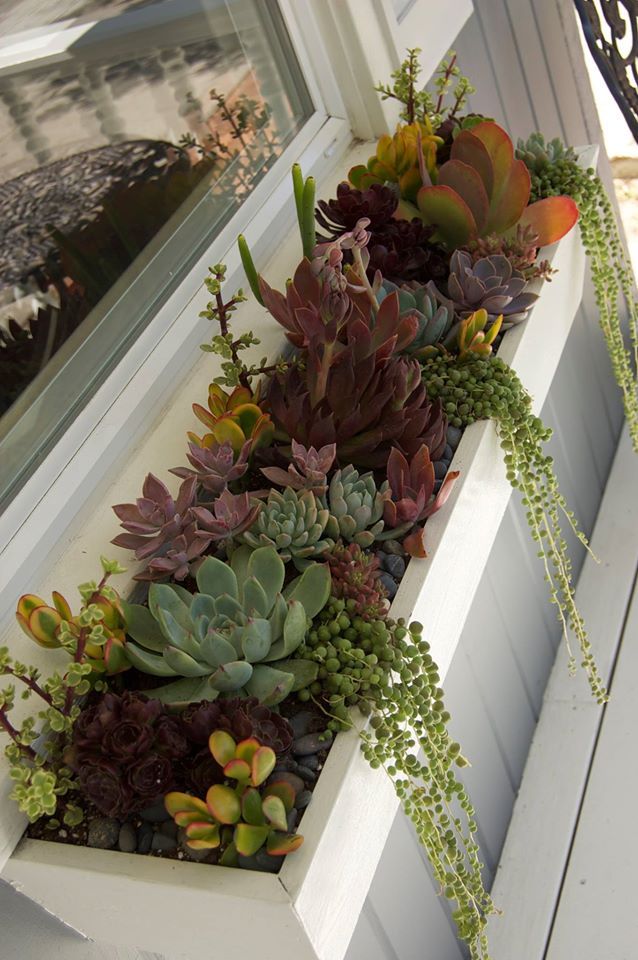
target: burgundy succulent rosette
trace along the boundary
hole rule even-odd
[[[178,718],[169,716],[162,704],[139,693],[126,692],[121,695],[107,693],[82,711],[74,726],[70,764],[77,775],[80,788],[88,800],[107,816],[125,817],[144,808],[174,787],[176,765],[189,753],[189,744],[181,729]]]

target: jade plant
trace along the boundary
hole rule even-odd
[[[325,604],[330,591],[330,576],[326,565],[313,563],[284,589],[285,565],[272,546],[253,550],[244,545],[235,550],[229,564],[211,556],[205,559],[196,574],[198,593],[192,594],[175,584],[153,584],[149,591],[148,606],[124,603],[129,639],[126,650],[131,663],[143,672],[159,677],[179,679],[153,690],[154,696],[166,703],[184,703],[242,691],[268,705],[279,703],[293,691],[313,681],[315,673],[312,664],[289,659],[306,635],[307,623]]]
[[[59,647],[69,656],[70,663],[43,681],[39,670],[11,657],[6,647],[0,648],[0,675],[10,677],[10,683],[0,691],[0,730],[10,739],[5,751],[14,785],[10,795],[31,823],[43,816],[53,818],[62,808],[64,824],[72,826],[84,819],[81,807],[71,799],[77,787],[67,754],[83,699],[92,688],[101,689],[108,667],[122,669],[129,664],[122,654],[120,632],[123,624],[119,597],[108,581],[112,575],[123,572],[118,563],[102,557],[103,576],[100,581],[83,584],[79,588],[82,599],[81,611],[73,617],[66,601],[58,592],[54,596],[54,607],[48,607],[34,595],[23,596],[18,604],[17,619],[23,629],[38,644],[48,648]],[[38,703],[37,709],[28,713],[19,726],[12,721],[17,689],[21,689],[21,698]]]
[[[180,792],[169,792],[165,798],[165,806],[177,825],[184,830],[187,845],[196,850],[221,848],[220,864],[227,866],[238,866],[240,856],[251,857],[264,847],[271,856],[283,856],[298,849],[303,842],[303,837],[288,832],[287,817],[295,804],[295,789],[285,780],[268,780],[275,766],[276,756],[272,749],[262,745],[256,738],[248,738],[237,743],[227,731],[217,730],[209,737],[209,750],[223,772],[224,782],[213,784],[207,791],[205,800]]]

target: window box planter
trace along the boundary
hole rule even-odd
[[[345,954],[385,844],[398,804],[392,785],[382,771],[373,771],[361,754],[357,730],[338,735],[299,828],[306,840],[296,856],[288,858],[277,876],[23,839],[1,874],[18,890],[88,938],[195,960],[208,960],[212,946],[230,960],[242,960],[254,950],[265,960],[278,960],[283,955],[305,960],[340,960]],[[462,472],[446,508],[427,522],[428,559],[411,561],[392,605],[392,616],[422,621],[443,679],[447,672],[512,490],[506,478],[494,423],[484,420],[465,430],[451,467]],[[540,253],[559,271],[551,282],[545,285],[528,321],[507,332],[498,355],[514,368],[533,397],[535,413],[539,411],[548,392],[581,299],[586,259],[577,226],[558,243]],[[595,163],[596,148],[581,149],[583,164]]]

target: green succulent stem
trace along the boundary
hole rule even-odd
[[[314,250],[316,243],[316,237],[314,213],[315,201],[315,179],[310,175],[305,181],[303,189],[302,208],[302,219],[300,223],[303,255],[308,259],[312,259]]]
[[[257,270],[250,250],[244,234],[239,234],[237,243],[243,267],[251,290],[255,298],[260,305],[264,306],[263,300],[259,285],[259,274]]]

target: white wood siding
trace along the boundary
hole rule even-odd
[[[476,808],[487,879],[493,880],[560,635],[522,508],[516,495],[508,507],[445,685],[453,732],[473,764],[465,778]],[[573,7],[568,0],[475,0],[475,12],[455,44],[461,68],[478,89],[471,106],[495,118],[516,138],[540,129],[548,137],[560,136],[573,145],[603,142],[580,46]],[[598,323],[591,283],[586,282],[584,299],[543,410],[543,419],[554,428],[551,450],[562,489],[587,533],[592,530],[622,423],[622,410]],[[465,954],[450,934],[449,904],[438,896],[421,855],[404,818],[399,813],[349,951],[347,960],[457,960]],[[611,189],[609,165],[603,146],[598,168]],[[584,550],[570,539],[576,573],[580,570]]]

